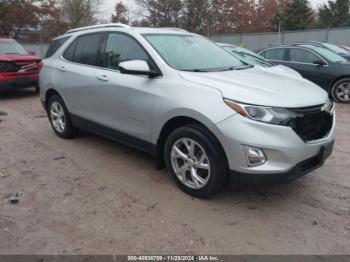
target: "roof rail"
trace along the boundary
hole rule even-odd
[[[187,30],[181,28],[173,27],[161,27],[161,29],[166,29],[173,30],[177,31],[188,32]]]
[[[322,47],[322,44],[320,42],[314,41],[309,41],[305,42],[301,42],[293,43],[291,45],[295,46],[304,45],[311,45],[313,46]]]
[[[113,27],[128,28],[130,29],[131,27],[125,24],[117,23],[109,23],[107,24],[100,24],[91,26],[81,27],[69,30],[64,34],[67,34],[82,31],[86,30],[95,29],[104,28]]]

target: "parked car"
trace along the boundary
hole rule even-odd
[[[0,91],[5,90],[9,90],[21,88],[30,88],[34,87],[37,93],[39,91],[38,81],[40,66],[40,58],[31,54],[27,51],[17,42],[13,39],[9,38],[0,38]]]
[[[219,46],[223,48],[234,56],[242,62],[247,64],[261,66],[272,72],[280,74],[286,74],[291,76],[300,77],[302,76],[296,71],[288,67],[282,65],[278,65],[274,64],[268,60],[256,53],[248,49],[233,45],[222,43],[217,43]]]
[[[350,61],[350,52],[334,44],[318,42],[319,41],[310,41],[303,43],[298,43],[294,45],[313,45],[313,46],[325,48],[329,50],[334,52],[343,57],[347,60]]]
[[[338,44],[338,48],[339,47],[347,51],[348,52],[350,52],[350,47],[342,44]]]
[[[261,51],[260,54],[261,55],[272,62],[288,66],[299,72],[303,77],[310,80],[323,88],[332,96],[335,101],[345,103],[350,103],[350,64],[346,59],[327,49],[312,45],[291,45],[289,46],[271,47]]]
[[[54,131],[61,138],[72,138],[79,129],[84,129],[140,149],[156,156],[159,168],[165,165],[168,171],[182,190],[196,197],[210,197],[221,189],[230,175],[243,174],[247,176],[268,174],[290,180],[307,173],[321,166],[331,153],[334,139],[335,121],[334,106],[327,93],[316,85],[302,78],[283,76],[265,71],[260,67],[247,66],[206,38],[180,29],[134,28],[120,24],[108,24],[72,30],[54,40],[51,44],[62,43],[51,56],[43,60],[43,65],[40,75],[40,96]]]

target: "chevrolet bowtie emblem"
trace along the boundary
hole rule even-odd
[[[323,111],[327,113],[332,114],[332,111],[333,103],[330,101],[328,102],[324,105],[322,106],[321,111]]]

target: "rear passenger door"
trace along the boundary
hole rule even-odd
[[[152,69],[157,70],[156,66],[151,58],[138,41],[131,36],[127,34],[119,32],[111,32],[107,34],[105,48],[102,54],[102,65],[104,68],[102,76],[106,79],[99,81],[102,83],[96,98],[101,102],[100,110],[103,117],[104,125],[113,129],[143,140],[151,141],[151,126],[153,109],[154,89],[159,79],[141,75],[131,75],[119,73],[119,63],[132,60],[143,60],[147,62]]]
[[[100,81],[96,78],[102,74],[101,61],[101,53],[104,43],[105,37],[105,33],[91,33],[79,36],[72,42],[66,50],[61,58],[57,60],[55,67],[56,68],[55,77],[55,84],[57,88],[63,96],[71,114],[90,120],[95,121],[101,117],[99,110],[99,108],[103,102],[96,100],[96,94],[99,89]]]
[[[286,55],[285,48],[271,48],[273,49],[268,49],[260,53],[260,54],[268,60],[274,63],[274,64],[278,64],[287,65],[285,59],[286,61]]]

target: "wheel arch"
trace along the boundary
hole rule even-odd
[[[156,143],[157,147],[157,169],[164,168],[165,164],[163,154],[166,140],[172,131],[180,127],[185,126],[192,125],[197,126],[198,129],[203,132],[207,135],[210,140],[218,146],[218,148],[223,155],[228,168],[228,162],[226,154],[224,149],[222,145],[217,137],[209,128],[209,127],[202,122],[188,116],[177,116],[172,118],[165,122],[161,129]]]
[[[341,75],[343,76],[339,76],[332,81],[330,87],[329,92],[331,93],[334,86],[337,82],[343,79],[348,78],[350,79],[350,75]]]
[[[46,111],[47,110],[48,104],[47,104],[51,96],[52,97],[53,95],[57,95],[61,97],[65,103],[66,104],[65,100],[59,92],[53,88],[49,88],[45,93],[45,99],[44,103]]]

